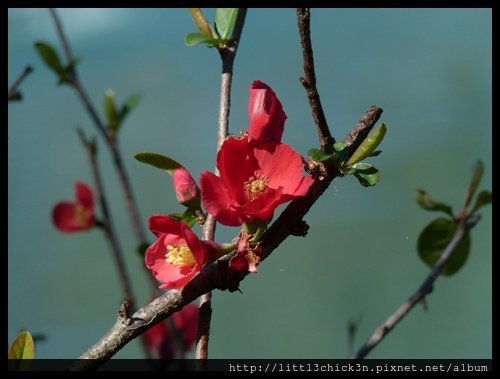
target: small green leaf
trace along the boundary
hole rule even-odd
[[[308,154],[312,160],[317,161],[325,161],[331,158],[333,156],[332,155],[317,149],[313,148],[308,151]]]
[[[131,111],[139,104],[141,97],[139,94],[135,94],[128,97],[123,104],[119,114],[119,119],[121,124],[130,111]]]
[[[208,43],[206,42],[212,39],[210,38],[205,35],[201,33],[195,32],[197,33],[189,33],[189,34],[185,36],[185,44],[188,46],[193,46],[202,43]]]
[[[178,221],[182,221],[182,218],[184,213],[182,212],[173,212],[175,213],[170,213],[168,216]]]
[[[367,136],[345,164],[347,165],[352,165],[357,162],[358,162],[371,155],[382,141],[386,133],[386,127],[383,123],[372,132],[369,136]]]
[[[447,218],[438,218],[427,225],[420,235],[417,243],[417,247],[420,258],[430,267],[434,266],[441,256],[443,251],[451,241],[458,227],[457,223]],[[443,269],[442,275],[452,275],[458,271],[465,263],[469,254],[470,244],[470,238],[468,233],[458,246]]]
[[[143,163],[149,164],[153,166],[158,168],[167,170],[168,173],[172,175],[174,170],[178,168],[184,168],[181,164],[174,160],[160,154],[147,152],[141,152],[134,155],[134,158]]]
[[[472,169],[472,173],[469,185],[464,203],[464,208],[467,208],[475,193],[483,175],[484,171],[484,166],[483,164],[479,159],[474,165]]]
[[[348,157],[349,151],[346,144],[342,142],[336,142],[333,146],[333,148],[337,155],[340,162],[344,162]]]
[[[416,200],[418,204],[424,209],[431,211],[442,211],[448,214],[452,217],[454,217],[453,212],[451,206],[444,203],[439,202],[435,202],[427,193],[427,192],[421,189],[416,189]]]
[[[373,186],[377,184],[380,180],[380,173],[378,169],[371,165],[366,163],[357,163],[352,166],[353,172],[354,176],[359,180],[360,184],[366,187]]]
[[[18,360],[27,359],[34,359],[34,344],[33,339],[31,335],[28,331],[24,331],[19,333],[12,342],[8,350],[8,359],[20,359]]]
[[[375,157],[381,154],[382,152],[381,150],[377,150],[373,152],[369,155],[371,157]]]
[[[115,133],[119,128],[120,121],[115,101],[115,94],[113,90],[109,89],[105,92],[104,103],[104,109],[107,120],[107,125],[111,132]]]
[[[215,15],[215,29],[219,35],[221,39],[228,39],[234,26],[238,12],[238,8],[217,8]]]
[[[482,207],[492,202],[492,192],[485,190],[483,190],[477,195],[475,203],[472,211],[471,212],[472,215],[474,213]]]
[[[218,36],[214,34],[214,32],[207,21],[201,9],[199,8],[189,8],[189,11],[191,15],[196,26],[197,26],[201,33],[209,39],[218,38]]]
[[[36,42],[35,47],[43,61],[55,72],[59,75],[64,71],[64,69],[58,54],[54,48],[50,45],[46,43],[42,42]]]
[[[198,216],[196,213],[196,209],[192,208],[187,208],[182,215],[181,220],[183,222],[185,222],[191,229],[198,221]]]

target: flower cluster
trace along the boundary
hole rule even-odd
[[[248,106],[249,118],[249,129],[239,137],[229,137],[222,145],[218,153],[216,163],[220,176],[208,171],[203,172],[200,177],[200,189],[186,169],[176,169],[173,174],[175,192],[179,202],[189,208],[200,209],[199,197],[201,191],[201,204],[219,223],[229,226],[265,224],[271,220],[278,206],[306,193],[314,181],[311,177],[303,175],[303,159],[292,147],[281,142],[286,116],[281,103],[272,89],[262,81],[254,81],[250,88],[250,98]],[[145,258],[147,267],[151,269],[156,279],[163,283],[159,288],[180,288],[187,284],[202,268],[206,264],[215,260],[226,251],[221,245],[207,241],[200,241],[186,224],[168,216],[154,215],[149,218],[149,228],[159,239],[147,249]],[[255,272],[260,259],[260,248],[249,232],[241,230],[236,244],[230,246],[237,252],[230,262],[230,267],[237,270]]]
[[[281,141],[287,117],[280,102],[272,88],[260,81],[254,81],[249,89],[250,95],[248,106],[249,122],[248,129],[238,136],[232,136],[225,140],[217,155],[216,164],[220,176],[205,170],[199,177],[200,188],[187,170],[174,160],[164,157],[167,171],[173,175],[173,186],[178,202],[187,208],[185,212],[168,215],[155,214],[148,219],[149,229],[158,239],[145,251],[145,264],[159,282],[162,289],[182,288],[198,274],[204,266],[231,251],[237,251],[228,264],[233,270],[256,272],[261,250],[258,243],[260,235],[274,215],[275,210],[279,205],[305,195],[313,183],[313,179],[303,173],[304,159],[291,147]],[[72,232],[89,229],[95,224],[93,196],[90,189],[82,183],[76,183],[76,203],[63,202],[56,205],[53,212],[54,225],[63,232]],[[203,223],[205,219],[204,209],[222,225],[243,227],[234,243],[220,245],[211,241],[200,240],[190,228],[197,222]]]

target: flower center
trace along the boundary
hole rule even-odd
[[[244,184],[244,188],[248,198],[252,201],[261,196],[264,191],[268,188],[268,184],[270,179],[264,176],[260,176],[257,172],[255,175],[250,177]]]
[[[167,253],[165,254],[166,262],[174,265],[183,266],[193,266],[197,263],[189,247],[185,246],[177,246],[167,245]]]
[[[74,214],[74,219],[77,225],[82,226],[84,226],[88,224],[87,220],[89,212],[84,206],[80,204],[76,204]]]

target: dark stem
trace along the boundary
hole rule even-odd
[[[141,219],[138,208],[121,154],[117,142],[107,131],[106,126],[102,121],[77,75],[75,70],[74,78],[70,81],[70,84],[77,94],[92,120],[95,126],[104,139],[112,155],[114,166],[118,174],[121,187],[124,194],[129,217],[136,240],[139,245],[147,244],[147,240],[142,225]],[[61,22],[55,10],[50,8],[50,12],[53,18],[68,64],[73,59],[67,39]],[[156,288],[157,284],[149,271],[145,268],[147,277],[153,287]]]
[[[358,360],[365,358],[370,351],[377,346],[394,327],[411,311],[414,306],[424,300],[427,295],[433,290],[434,283],[441,273],[444,267],[451,257],[463,239],[474,225],[478,222],[479,218],[476,216],[472,218],[462,218],[459,222],[459,226],[452,239],[442,253],[439,259],[429,274],[417,290],[381,325],[376,329],[368,341],[359,349],[354,358]]]
[[[333,146],[335,140],[330,131],[324,113],[316,85],[316,79],[314,61],[310,31],[310,12],[309,8],[297,8],[297,16],[298,26],[303,55],[303,65],[305,77],[301,77],[300,80],[306,91],[312,114],[316,126],[320,144],[320,149],[329,153],[333,152]]]
[[[104,188],[99,169],[97,159],[97,149],[96,140],[85,142],[86,151],[88,156],[95,185],[95,190],[102,212],[101,227],[105,234],[118,275],[119,281],[125,296],[125,301],[131,304],[131,313],[135,308],[135,298],[133,294],[130,280],[126,271],[126,267],[123,254],[114,230],[111,216],[109,210],[107,200],[105,196]],[[141,338],[142,347],[146,358],[151,358],[150,350],[147,346],[145,338]]]
[[[22,93],[18,91],[18,87],[27,76],[29,74],[33,71],[33,70],[32,66],[27,65],[24,69],[19,76],[8,90],[8,101],[18,101],[22,100]]]
[[[173,290],[159,297],[136,312],[131,318],[136,321],[130,326],[124,326],[119,319],[115,324],[98,342],[79,357],[69,369],[73,370],[88,370],[97,368],[134,338],[180,309],[200,296],[215,289],[226,290],[233,292],[238,290],[240,282],[246,277],[247,273],[237,272],[228,268],[230,254],[207,266],[181,290]],[[301,220],[313,204],[326,189],[335,177],[335,173],[321,181],[316,180],[304,197],[294,199],[280,216],[263,235],[262,252],[263,259],[270,255],[286,237],[290,235],[297,220]],[[371,118],[366,128],[372,128],[378,120],[381,110],[378,112],[368,112]],[[362,119],[368,120],[365,114]]]
[[[49,8],[49,10],[54,21],[57,31],[58,36],[59,36],[65,57],[67,62],[65,63],[69,64],[73,61],[73,57],[70,48],[70,46],[67,39],[63,28],[62,23],[57,13],[54,8]],[[76,72],[75,75],[76,77]]]
[[[222,65],[218,126],[217,151],[219,150],[228,135],[228,131],[230,108],[230,97],[234,63],[241,35],[245,20],[247,9],[242,7],[238,12],[231,38],[232,43],[227,48],[220,50]],[[209,291],[201,296],[199,305],[198,334],[196,350],[196,358],[198,361],[198,369],[202,370],[206,369],[206,360],[208,357],[208,348],[212,310],[211,305],[211,299],[212,295]],[[216,222],[214,216],[208,215],[203,228],[203,238],[206,240],[213,240],[215,234]],[[219,174],[217,166],[214,170],[217,176]]]

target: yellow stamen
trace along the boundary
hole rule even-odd
[[[249,199],[252,201],[261,196],[265,191],[268,187],[268,182],[269,184],[270,179],[264,176],[260,176],[260,174],[256,172],[255,176],[251,176],[244,184],[244,188]]]
[[[166,262],[172,264],[180,266],[193,266],[197,263],[189,247],[185,246],[177,246],[167,245],[168,252],[165,254]]]
[[[76,204],[75,208],[74,219],[77,224],[81,226],[85,226],[87,224],[87,220],[89,212],[89,210],[82,205],[80,204]]]

